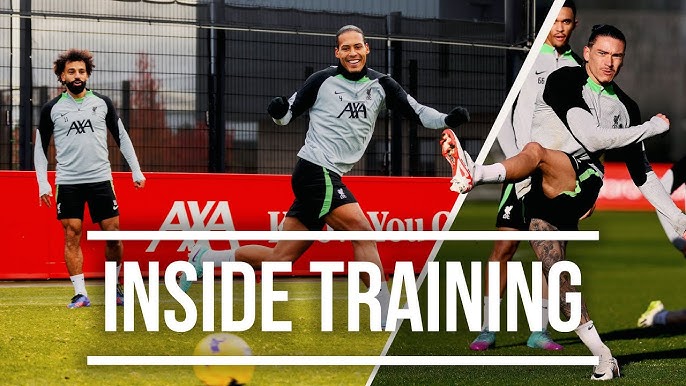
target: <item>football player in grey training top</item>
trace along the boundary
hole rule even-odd
[[[89,307],[90,303],[83,275],[83,256],[80,244],[85,204],[87,203],[92,221],[106,231],[119,231],[119,207],[113,187],[106,133],[110,132],[132,171],[134,187],[143,189],[145,182],[132,143],[110,99],[85,87],[94,67],[93,56],[89,51],[72,49],[60,54],[54,63],[53,71],[67,90],[43,106],[35,141],[34,161],[38,182],[40,201],[48,207],[52,206],[52,189],[47,177],[49,143],[53,135],[56,152],[56,192],[55,197],[57,216],[63,226],[65,239],[64,257],[75,293],[67,307],[72,308]],[[117,278],[121,268],[123,247],[121,241],[106,241],[105,260],[117,262]],[[117,305],[123,305],[123,293],[117,285]]]
[[[578,221],[593,208],[601,187],[604,170],[600,157],[608,149],[620,149],[632,179],[642,193],[660,213],[666,217],[676,233],[682,235],[686,229],[686,216],[673,202],[653,171],[646,157],[642,141],[668,131],[670,121],[664,114],[657,114],[643,123],[638,106],[614,81],[624,61],[626,42],[624,34],[612,25],[598,25],[593,28],[583,52],[586,63],[584,67],[566,67],[559,69],[548,77],[543,93],[537,98],[532,127],[532,140],[515,156],[493,165],[475,165],[455,140],[454,149],[468,173],[455,175],[452,187],[461,193],[466,193],[476,185],[509,181],[520,181],[531,175],[531,191],[525,195],[524,206],[532,231],[578,230]],[[575,331],[582,341],[599,360],[599,365],[594,368],[591,380],[607,380],[619,375],[619,367],[609,348],[602,342],[586,307],[582,300],[580,324]],[[546,275],[555,263],[566,258],[566,241],[530,241]],[[570,306],[566,301],[566,294],[576,291],[568,278],[560,277],[560,297],[561,311],[570,317]]]
[[[359,161],[371,140],[378,114],[386,107],[399,111],[412,121],[432,129],[454,128],[469,121],[468,111],[461,107],[456,107],[448,114],[441,113],[416,101],[391,77],[368,68],[365,63],[370,49],[360,28],[348,24],[338,30],[334,53],[340,64],[319,71],[310,76],[299,90],[290,97],[273,98],[267,109],[274,122],[284,126],[309,109],[309,128],[292,175],[292,186],[295,199],[283,223],[283,230],[321,230],[326,223],[335,230],[354,231],[372,231],[371,226],[352,193],[340,179]],[[251,245],[228,251],[213,251],[199,245],[191,250],[189,257],[200,277],[202,271],[202,261],[244,261],[258,268],[263,261],[296,261],[310,246],[313,241],[279,241],[274,248]],[[384,275],[375,241],[352,241],[355,260],[373,262]],[[387,310],[389,294],[385,280],[378,295],[383,326]],[[182,274],[180,286],[187,290],[192,283]],[[363,277],[364,284],[369,285],[369,277]]]
[[[568,43],[577,24],[575,2],[566,0],[558,15],[512,108],[509,118],[498,133],[498,142],[507,159],[515,155],[530,141],[534,108],[537,96],[542,92],[548,76],[556,70],[563,67],[577,67],[582,63],[581,58],[572,51]],[[507,274],[507,261],[511,261],[519,245],[519,241],[511,240],[495,241],[488,261],[500,262],[500,274],[499,293],[490,293],[488,282],[489,272],[488,265],[484,277],[485,296],[483,302],[483,322],[481,332],[470,345],[470,349],[478,351],[486,350],[495,346],[496,338],[495,332],[489,330],[488,320],[490,297],[495,296],[501,299],[505,291]],[[524,214],[523,196],[526,192],[527,181],[504,184],[497,214],[496,227],[501,231],[529,230],[529,224]],[[553,341],[548,332],[548,284],[544,274],[542,281],[542,330],[532,332],[527,341],[528,347],[554,351],[562,350],[563,346]]]

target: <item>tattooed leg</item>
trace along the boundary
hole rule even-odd
[[[543,272],[547,280],[549,280],[549,272],[554,263],[565,260],[566,252],[566,241],[532,240],[530,243],[538,259],[542,262]],[[572,292],[576,292],[575,287],[570,283],[569,273],[563,273],[560,277],[560,295],[559,293],[561,311],[568,319],[571,314],[571,306],[566,300],[566,294]],[[530,230],[535,231],[558,231],[556,227],[543,220],[537,219],[532,219],[530,226]],[[580,324],[587,323],[590,319],[585,302],[582,297],[581,308],[581,317]],[[548,296],[555,296],[553,293]]]

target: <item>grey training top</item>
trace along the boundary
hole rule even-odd
[[[561,55],[552,45],[544,44],[531,69],[521,89],[509,115],[498,134],[498,142],[507,159],[519,153],[524,146],[531,141],[531,131],[534,108],[537,96],[543,91],[547,77],[556,70],[562,67],[577,67],[583,62],[568,46]]]
[[[642,123],[638,105],[613,82],[604,86],[596,84],[588,75],[584,67],[566,67],[556,71],[549,77],[543,93],[538,96],[534,116],[532,130],[532,140],[539,143],[546,148],[560,150],[580,160],[589,160],[598,175],[603,176],[604,170],[600,157],[606,150],[619,149],[634,183],[658,212],[666,216],[678,234],[683,234],[686,229],[686,217],[674,203],[654,173],[647,159],[642,141],[668,131],[669,125],[662,119],[656,116]]]
[[[76,184],[108,181],[112,179],[110,162],[108,157],[107,132],[111,133],[132,171],[134,181],[140,181],[144,179],[131,141],[110,99],[89,89],[81,100],[75,100],[68,92],[64,92],[43,106],[35,142],[34,161],[39,187],[39,195],[51,193],[51,188],[47,178],[47,157],[50,138],[54,135],[56,154],[56,184]]]
[[[341,66],[333,66],[312,74],[300,89],[289,98],[290,109],[283,118],[273,120],[280,125],[285,125],[309,109],[309,125],[304,145],[298,153],[299,157],[342,175],[351,170],[355,163],[359,161],[371,139],[377,118],[381,110],[386,107],[399,110],[404,116],[427,128],[438,129],[446,127],[445,120],[446,115],[419,103],[405,92],[390,76],[365,68],[359,73],[350,73]]]

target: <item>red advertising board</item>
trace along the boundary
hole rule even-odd
[[[654,210],[652,206],[643,196],[640,191],[632,181],[624,163],[605,163],[605,174],[602,188],[600,192],[596,207],[597,210]],[[684,194],[684,186],[682,186],[672,194],[672,198],[678,207],[684,208],[685,199]],[[652,164],[653,169],[658,177],[662,177],[671,165],[667,164]]]
[[[277,230],[293,199],[289,176],[278,175],[147,173],[146,189],[134,190],[130,173],[113,173],[120,213],[121,230],[156,231],[160,230],[231,231]],[[39,207],[35,172],[0,172],[5,197],[0,202],[0,211],[5,219],[1,228],[6,241],[5,263],[0,271],[0,279],[43,279],[68,277],[63,257],[63,231],[53,208]],[[449,188],[448,178],[376,177],[346,176],[344,181],[355,194],[375,230],[441,230],[457,197]],[[138,261],[145,273],[148,261],[159,261],[162,271],[170,262],[187,259],[187,252],[196,241],[125,241],[124,246],[125,261]],[[397,260],[412,261],[419,272],[435,242],[388,241],[378,243],[383,264],[388,274]],[[293,273],[297,275],[307,274],[310,260],[331,260],[346,261],[352,258],[351,242],[316,242],[305,255],[294,264]],[[86,231],[99,229],[86,215],[82,245],[84,256],[84,272],[87,277],[104,276],[104,241],[86,241]],[[275,245],[269,242],[211,241],[212,249],[227,249],[246,244]],[[54,173],[50,173],[50,181],[54,183]]]
[[[147,188],[138,191],[133,188],[130,173],[113,173],[121,217],[121,229],[146,231],[169,230],[209,231],[214,230],[277,230],[293,198],[290,186],[290,176],[279,175],[147,173]],[[0,209],[4,219],[1,231],[5,238],[6,258],[0,273],[0,279],[44,279],[68,277],[63,257],[63,232],[60,224],[55,218],[55,208],[39,207],[35,172],[0,171],[0,180],[4,189]],[[345,182],[355,194],[375,230],[441,230],[457,196],[447,188],[447,178],[391,177],[372,177],[346,176]],[[597,210],[653,210],[632,181],[623,163],[607,163],[604,184],[597,203]],[[139,262],[145,273],[148,261],[159,261],[163,270],[170,262],[187,259],[187,251],[196,241],[151,241],[125,241],[125,260]],[[413,261],[416,271],[420,271],[433,245],[433,241],[388,241],[377,244],[387,273],[391,272],[395,261]],[[293,275],[306,275],[311,260],[345,261],[352,259],[352,247],[348,241],[317,242],[293,267]],[[85,233],[81,243],[84,255],[84,271],[88,277],[104,276],[104,241],[86,241]],[[271,242],[211,241],[212,249],[227,249],[246,244],[275,245]],[[684,206],[684,188],[680,187],[672,196],[679,208]],[[670,166],[666,164],[653,164],[656,174],[661,177]],[[84,232],[99,229],[86,217]],[[50,172],[50,180],[54,182],[54,173]]]

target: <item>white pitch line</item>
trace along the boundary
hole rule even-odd
[[[190,240],[232,240],[241,241],[250,240],[254,241],[263,240],[269,241],[284,240],[340,241],[353,240],[398,241],[481,241],[514,240],[520,241],[539,240],[599,241],[599,231],[517,231],[513,232],[493,231],[87,231],[87,240],[175,240],[179,241]]]
[[[594,356],[87,356],[87,365],[94,366],[157,366],[161,365],[174,366],[205,365],[243,365],[296,366],[443,366],[559,366],[598,365],[600,357]]]

